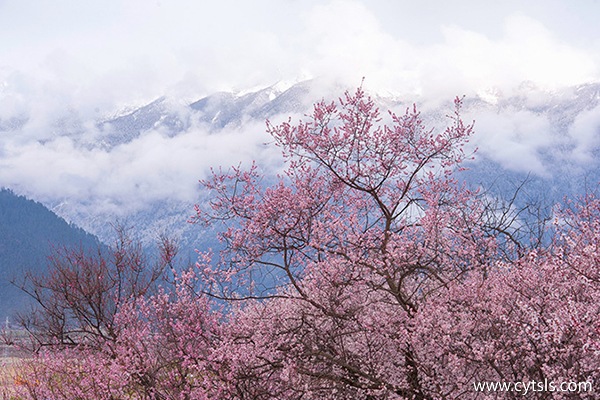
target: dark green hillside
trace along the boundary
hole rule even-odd
[[[0,317],[2,322],[15,311],[24,309],[27,305],[28,297],[10,283],[12,279],[21,280],[25,270],[43,272],[46,267],[46,260],[53,246],[73,246],[93,249],[97,249],[99,244],[97,238],[70,224],[49,210],[41,204],[17,195],[10,190],[2,189],[0,193]]]

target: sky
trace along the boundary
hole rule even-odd
[[[113,108],[169,94],[189,99],[218,90],[240,90],[272,84],[276,81],[318,76],[331,76],[355,85],[364,76],[377,91],[425,94],[488,89],[492,86],[510,86],[526,80],[551,87],[599,79],[600,29],[596,17],[600,15],[600,0],[543,0],[486,2],[475,0],[440,1],[370,0],[357,1],[273,0],[237,1],[130,0],[126,1],[60,0],[49,2],[37,0],[0,0],[0,81],[8,93],[16,92],[26,96],[54,97],[90,111],[110,112]]]
[[[88,0],[0,0],[0,121],[26,114],[30,119],[23,131],[0,138],[0,186],[18,186],[26,193],[44,199],[122,196],[119,203],[141,197],[140,186],[159,197],[183,188],[163,184],[179,174],[187,181],[196,181],[211,162],[220,159],[252,158],[252,150],[238,148],[242,134],[249,148],[264,140],[263,136],[230,131],[231,138],[219,143],[220,154],[205,150],[212,139],[207,138],[201,145],[185,136],[171,142],[157,134],[111,152],[77,148],[68,137],[56,137],[55,119],[77,115],[84,123],[84,129],[93,130],[91,122],[147,103],[163,95],[185,104],[217,91],[244,92],[278,83],[319,77],[338,81],[349,87],[356,87],[364,76],[367,88],[380,94],[419,99],[509,93],[525,83],[550,91],[600,79],[600,0],[531,0],[527,1],[433,0],[413,1],[397,0],[257,0],[253,1],[113,0],[96,1]],[[492,115],[484,117],[482,123],[524,127],[530,131],[543,130],[545,122],[524,115],[497,122]],[[583,123],[582,145],[593,140],[598,113],[591,113]],[[519,160],[538,150],[543,134],[514,144],[522,147]],[[165,160],[176,149],[185,155],[183,164]],[[513,140],[491,135],[489,143],[500,146]],[[163,172],[148,174],[154,168]]]

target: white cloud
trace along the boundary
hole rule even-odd
[[[14,136],[0,136],[0,181],[2,186],[7,186],[45,202],[54,203],[62,199],[82,203],[92,213],[111,213],[118,216],[140,211],[153,202],[172,199],[179,201],[193,202],[198,196],[198,180],[207,176],[209,168],[221,165],[225,167],[242,163],[249,165],[253,159],[271,159],[273,150],[262,145],[269,140],[262,121],[249,123],[240,128],[227,128],[217,134],[211,133],[205,125],[191,126],[187,131],[171,137],[158,130],[150,130],[130,142],[119,145],[109,150],[98,147],[89,148],[85,143],[79,144],[69,137],[63,136],[52,137],[43,142],[35,140],[23,141]]]
[[[597,168],[598,162],[596,157],[600,148],[600,106],[581,112],[576,118],[569,130],[569,135],[574,146],[572,153],[575,160],[581,164],[587,164]]]
[[[404,1],[286,1],[264,0],[256,2],[191,2],[180,0],[153,2],[134,0],[126,2],[109,1],[98,4],[64,0],[52,3],[10,0],[0,4],[0,33],[6,38],[0,45],[4,57],[0,62],[5,71],[18,71],[43,86],[43,90],[66,96],[81,108],[107,108],[148,101],[166,93],[193,98],[216,90],[231,89],[240,90],[302,75],[333,77],[355,86],[364,75],[375,89],[398,93],[449,94],[476,92],[481,86],[516,85],[525,79],[548,86],[570,84],[598,78],[597,43],[588,41],[584,43],[595,48],[580,48],[581,43],[562,39],[554,32],[564,33],[565,29],[546,14],[538,1],[524,7],[515,2],[483,7],[474,2],[464,0],[452,5],[431,1],[415,4]],[[598,29],[589,21],[585,24],[566,13],[553,2],[545,9],[562,11],[571,28],[598,37]],[[539,14],[555,31],[526,12]]]
[[[498,112],[494,110],[476,112],[476,125],[474,142],[483,156],[499,163],[509,170],[530,173],[547,177],[547,167],[540,156],[541,152],[555,145],[555,139],[548,119],[546,115],[511,108]]]

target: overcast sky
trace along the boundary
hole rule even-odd
[[[247,1],[117,0],[0,0],[0,90],[25,96],[54,96],[96,110],[153,98],[166,93],[191,98],[217,90],[240,90],[272,84],[276,81],[328,75],[356,84],[364,75],[372,87],[394,93],[453,93],[513,85],[525,80],[552,87],[597,79],[600,49],[600,0],[519,0],[491,1],[469,0],[441,1],[370,0],[366,1],[264,0]]]
[[[85,120],[103,117],[129,106],[141,105],[163,95],[189,102],[218,90],[246,91],[282,81],[321,77],[337,80],[351,88],[366,76],[366,86],[380,93],[422,98],[482,94],[498,90],[509,92],[526,80],[547,90],[600,79],[600,0],[519,0],[493,1],[471,0],[365,0],[361,1],[273,0],[238,1],[128,0],[0,0],[0,120],[27,113],[31,122],[19,137],[0,138],[0,185],[19,186],[21,190],[42,198],[112,196],[127,192],[125,199],[139,198],[141,193],[162,195],[183,189],[176,182],[194,182],[201,177],[199,171],[228,152],[242,152],[234,133],[218,145],[207,138],[205,143],[194,142],[188,134],[171,140],[155,133],[112,152],[76,148],[69,138],[48,138],[48,122],[70,108]],[[521,115],[500,123],[495,116],[485,116],[480,126],[504,124],[507,132],[520,123],[531,133],[527,140],[513,139],[524,149],[519,158],[521,163],[537,151],[546,139],[535,132],[547,126],[545,121],[530,123],[535,116]],[[595,112],[585,118],[586,138],[593,137],[600,118]],[[494,142],[508,153],[504,133],[495,132]],[[251,135],[249,141],[261,142],[261,135]],[[154,165],[162,173],[149,173]],[[181,157],[173,161],[175,149]],[[216,145],[223,154],[213,151]]]

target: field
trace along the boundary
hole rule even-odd
[[[8,346],[3,343],[0,347],[0,400],[17,399],[14,395],[15,386],[17,383],[16,372],[22,362],[26,359],[27,355],[25,352],[13,346]]]
[[[0,359],[0,399],[4,400],[7,399],[11,399],[11,394],[14,394],[15,384],[15,369],[17,368],[18,364],[21,359],[14,357],[4,358],[4,357]]]

